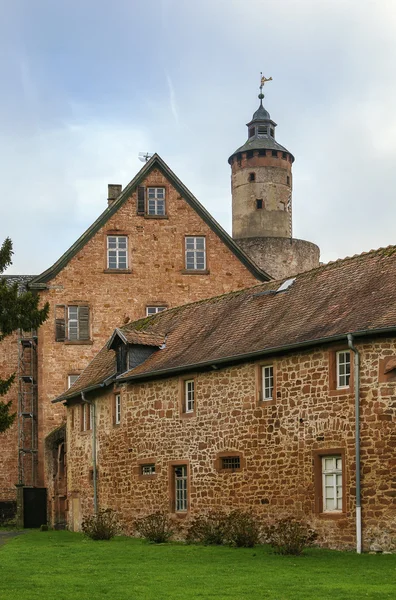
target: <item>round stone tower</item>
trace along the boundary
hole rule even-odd
[[[286,277],[319,266],[319,249],[315,244],[292,238],[292,166],[294,159],[293,154],[275,140],[275,132],[276,124],[262,104],[263,97],[262,88],[267,79],[262,76],[259,95],[260,105],[248,125],[248,139],[245,144],[236,150],[229,159],[232,171],[232,234],[235,241],[259,266],[276,279]]]

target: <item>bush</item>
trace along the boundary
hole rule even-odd
[[[211,511],[206,515],[197,516],[193,519],[187,533],[186,540],[187,543],[192,543],[196,542],[205,544],[206,545],[221,545],[226,543],[228,538],[229,518],[225,512],[221,511]]]
[[[115,511],[109,509],[100,509],[97,514],[86,518],[82,523],[82,532],[88,537],[94,540],[109,540],[117,534],[119,530],[118,520]]]
[[[308,524],[289,517],[280,520],[272,526],[266,527],[264,533],[266,542],[270,544],[274,549],[276,553],[286,555],[300,555],[306,547],[312,546],[318,537],[317,532],[310,528]]]
[[[175,531],[176,527],[166,512],[157,511],[145,517],[135,520],[134,525],[135,530],[138,532],[140,536],[151,542],[158,543],[165,543],[171,538]]]
[[[236,547],[253,547],[260,542],[261,534],[261,528],[254,514],[240,510],[235,510],[228,514],[228,540],[230,544]]]

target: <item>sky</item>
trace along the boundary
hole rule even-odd
[[[39,274],[59,258],[107,206],[107,183],[127,184],[141,167],[139,151],[157,152],[222,226],[231,233],[230,168],[226,159],[248,138],[246,125],[259,103],[257,98],[260,72],[274,80],[266,85],[264,105],[277,125],[276,139],[293,153],[293,235],[319,244],[323,262],[396,243],[396,6],[394,0],[223,0],[69,0],[57,3],[52,0],[1,0],[0,70],[2,85],[0,97],[0,169],[2,196],[0,207],[0,241],[10,235],[14,245],[13,265],[6,273]]]

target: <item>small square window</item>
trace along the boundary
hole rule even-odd
[[[278,156],[278,152],[276,150],[272,150],[272,155],[273,157],[277,157]]]
[[[77,380],[79,376],[80,375],[68,375],[68,388],[70,388]]]
[[[206,242],[205,237],[199,237],[187,236],[185,239],[185,258],[186,270],[206,270]]]
[[[146,476],[155,475],[156,471],[155,468],[155,464],[142,464],[140,468],[141,468],[141,475]]]
[[[252,172],[250,174],[249,172],[249,176],[248,178],[249,182],[254,182],[256,178],[255,174],[256,173]]]
[[[286,152],[282,152],[282,159],[285,159],[286,161],[287,157],[287,153]]]
[[[147,214],[150,215],[165,216],[165,188],[159,187],[149,187],[147,190]]]
[[[146,316],[151,316],[163,311],[168,307],[164,306],[146,306]]]
[[[262,209],[263,207],[263,200],[261,199],[256,199],[256,209]]]
[[[107,269],[128,269],[127,250],[127,236],[112,236],[108,235],[107,238]]]
[[[266,151],[265,149],[261,149],[258,151],[258,155],[261,156],[266,156]]]
[[[238,456],[229,456],[227,457],[225,456],[221,458],[221,465],[222,469],[234,471],[240,469],[241,467],[240,457]]]
[[[253,157],[253,152],[254,151],[250,150],[246,152],[246,158],[249,159]]]
[[[266,126],[258,126],[258,134],[261,135],[267,135],[268,130]]]

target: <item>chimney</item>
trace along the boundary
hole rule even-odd
[[[122,191],[122,185],[120,184],[108,184],[108,206],[111,206],[117,198],[118,198]]]

